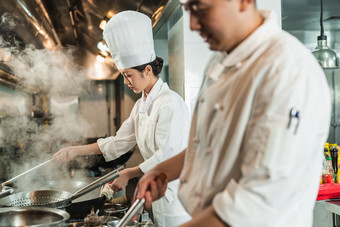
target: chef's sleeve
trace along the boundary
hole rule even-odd
[[[136,103],[128,118],[125,120],[117,132],[116,136],[112,136],[105,138],[97,140],[98,145],[100,150],[103,154],[104,157],[107,162],[118,158],[122,155],[126,153],[130,150],[136,145],[135,130],[134,120],[136,113],[137,110],[136,105],[139,103]]]
[[[187,108],[184,103],[169,103],[171,104],[161,107],[158,117],[155,133],[155,144],[157,149],[151,157],[139,165],[140,169],[145,173],[161,162],[170,158],[174,156],[186,148],[186,146],[188,135],[188,129],[189,125],[188,112]]]

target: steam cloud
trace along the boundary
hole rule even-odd
[[[89,124],[77,114],[78,97],[90,93],[92,88],[84,70],[74,62],[75,49],[70,47],[66,49],[58,48],[53,51],[42,49],[37,49],[32,46],[28,46],[23,49],[6,41],[0,35],[0,49],[11,53],[11,59],[5,63],[12,71],[14,76],[20,79],[16,91],[10,91],[2,93],[0,88],[0,172],[0,179],[13,177],[49,159],[51,155],[61,148],[83,140],[84,132],[91,130]],[[33,174],[29,174],[20,179],[19,190],[26,191],[30,189],[29,184],[33,182],[37,187],[37,179],[44,181],[48,179],[70,179],[69,173],[64,165],[51,164],[40,169]],[[15,18],[5,13],[1,19],[0,26],[15,27]],[[32,110],[43,112],[44,116],[40,118],[32,118],[30,114]],[[45,122],[46,116],[52,118],[47,120],[50,123]]]

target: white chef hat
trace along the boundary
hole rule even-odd
[[[153,61],[156,57],[154,47],[151,19],[144,14],[134,11],[124,11],[113,16],[105,27],[103,34],[105,40],[111,53],[111,55],[116,65],[119,70],[125,69],[145,64]]]

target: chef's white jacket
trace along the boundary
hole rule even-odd
[[[96,141],[106,161],[114,160],[127,152],[137,144],[144,160],[139,166],[142,172],[146,173],[156,165],[161,162],[177,154],[186,148],[188,139],[189,125],[189,115],[187,106],[181,97],[176,93],[169,89],[168,85],[159,78],[147,96],[143,92],[142,96],[135,104],[128,119],[124,121],[122,125],[115,136],[110,137]],[[178,225],[190,219],[190,217],[185,211],[178,199],[177,194],[179,180],[168,183],[168,188],[165,193],[165,197],[160,200],[153,203],[153,213],[157,226],[162,226],[169,227]]]
[[[211,204],[218,216],[225,222],[234,227],[294,227],[311,227],[313,210],[318,189],[322,163],[323,147],[328,135],[331,112],[331,102],[329,88],[322,70],[310,52],[292,36],[280,29],[272,12],[262,11],[265,22],[235,49],[230,54],[217,53],[208,66],[198,99],[193,117],[184,166],[180,178],[179,197],[187,211],[194,217]]]

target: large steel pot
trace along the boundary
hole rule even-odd
[[[8,208],[0,208],[0,227],[17,227],[21,226],[30,227],[61,227],[65,226],[65,222],[69,219],[69,214],[62,210],[53,208],[41,207],[28,207],[24,208],[14,207]]]

